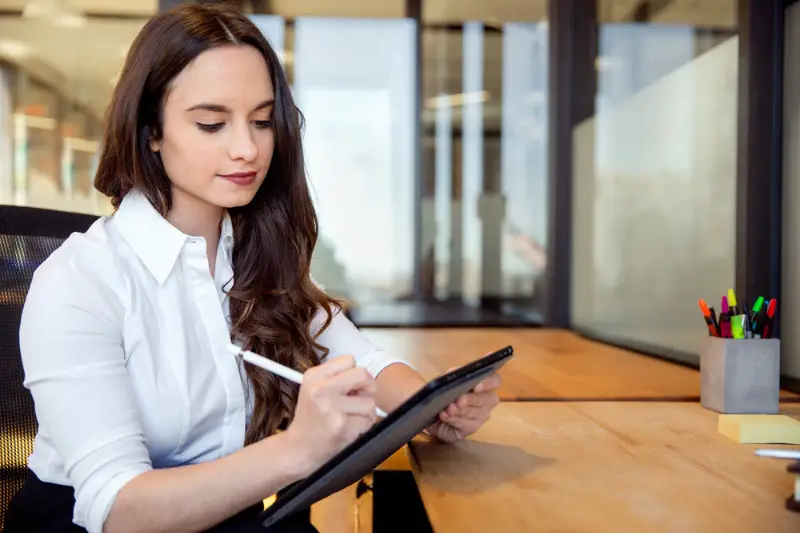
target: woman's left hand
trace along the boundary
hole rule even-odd
[[[460,397],[454,402],[447,406],[439,415],[439,419],[426,429],[425,433],[447,443],[454,443],[477,431],[490,417],[492,409],[500,403],[497,391],[501,384],[501,377],[497,374],[493,374],[483,380],[470,392]]]

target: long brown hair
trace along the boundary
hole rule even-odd
[[[268,174],[250,204],[228,210],[234,226],[233,285],[229,291],[233,338],[250,350],[302,372],[318,363],[327,350],[318,344],[311,330],[312,320],[320,309],[328,315],[317,334],[329,326],[334,306],[340,305],[319,289],[310,278],[310,260],[318,237],[318,222],[306,180],[301,139],[303,117],[295,105],[286,76],[272,47],[254,24],[235,9],[222,5],[184,5],[157,15],[146,24],[132,44],[107,111],[102,151],[94,186],[109,197],[116,208],[131,189],[141,190],[164,217],[172,207],[171,184],[158,155],[149,148],[149,140],[161,136],[161,110],[170,82],[202,52],[220,46],[249,45],[258,50],[265,59],[275,91],[273,118],[275,146]],[[244,441],[248,444],[274,433],[290,422],[300,387],[249,364],[245,369],[254,392],[254,413]]]

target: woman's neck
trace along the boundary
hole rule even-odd
[[[216,258],[216,252],[220,237],[221,220],[224,214],[224,208],[210,204],[198,198],[173,190],[172,207],[166,218],[175,227],[186,234],[195,237],[202,237],[206,242],[210,272],[213,277]]]

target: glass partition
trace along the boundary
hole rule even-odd
[[[100,11],[91,16],[74,9],[54,17],[43,14],[37,16],[9,13],[0,16],[0,54],[2,97],[0,105],[0,152],[12,155],[2,159],[0,170],[0,202],[95,214],[105,214],[111,211],[110,203],[94,190],[93,183],[102,128],[102,118],[129,45],[146,20],[140,12],[128,13],[118,7],[107,13]]]
[[[778,311],[781,325],[781,370],[784,375],[800,380],[800,330],[794,327],[800,320],[800,212],[797,208],[800,203],[800,152],[796,149],[800,141],[800,3],[794,3],[785,12],[784,100],[783,115],[784,122],[783,139],[784,146],[782,192],[781,292]]]
[[[94,11],[89,15],[76,10],[67,23],[59,19],[8,14],[0,16],[0,135],[0,155],[9,154],[0,159],[0,202],[95,214],[110,214],[111,206],[107,199],[95,191],[93,183],[102,131],[102,118],[130,44],[146,20],[140,6],[129,6],[133,12],[116,6],[107,11]],[[283,56],[285,20],[281,17],[255,15],[254,21]]]
[[[320,220],[321,236],[315,255],[315,275],[328,291],[348,298],[354,305],[368,301],[391,300],[411,293],[413,280],[414,232],[414,127],[415,27],[411,19],[354,19],[301,17],[294,22],[294,90],[298,104],[306,119],[304,145],[307,169]]]
[[[506,0],[491,2],[432,0],[423,2],[423,139],[422,256],[428,295],[440,300],[499,311],[528,319],[538,314],[542,296],[541,281],[546,264],[547,178],[547,103],[548,37],[545,1],[525,2]]]
[[[498,0],[489,4],[475,0],[423,0],[421,26],[408,16],[406,0],[325,2],[313,0],[276,0],[272,2],[245,2],[252,18],[279,53],[306,121],[304,136],[308,174],[319,215],[321,236],[313,260],[313,273],[329,292],[357,304],[444,304],[475,310],[470,323],[480,326],[484,310],[529,321],[541,298],[541,278],[546,264],[547,74],[548,38],[545,1]],[[0,16],[0,154],[11,154],[0,162],[0,202],[102,214],[110,212],[111,205],[92,188],[104,113],[128,47],[150,14],[139,5],[126,7],[122,4],[58,17],[30,18],[11,11]],[[417,307],[406,311],[418,317]]]
[[[702,298],[719,311],[721,297],[734,285],[737,141],[737,88],[738,44],[735,0],[723,2],[675,2],[642,21],[631,21],[626,12],[614,12],[614,2],[599,1],[596,114],[575,127],[573,133],[574,151],[572,285],[572,324],[607,339],[669,351],[692,360],[706,331],[697,302]]]

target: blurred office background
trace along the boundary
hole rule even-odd
[[[321,237],[314,259],[314,275],[332,293],[347,300],[358,325],[539,325],[545,323],[545,300],[562,298],[548,282],[548,266],[569,280],[569,325],[594,336],[692,361],[705,331],[697,305],[698,297],[714,303],[736,282],[737,173],[741,0],[600,0],[583,2],[590,39],[582,57],[588,81],[579,88],[586,101],[583,114],[570,124],[569,251],[570,265],[553,265],[553,176],[560,176],[553,157],[552,88],[552,12],[554,0],[241,0],[238,5],[252,17],[279,52],[307,121],[305,139],[309,174],[321,220]],[[0,202],[98,214],[110,213],[110,205],[92,187],[104,110],[130,43],[149,16],[176,2],[151,0],[0,0]]]

